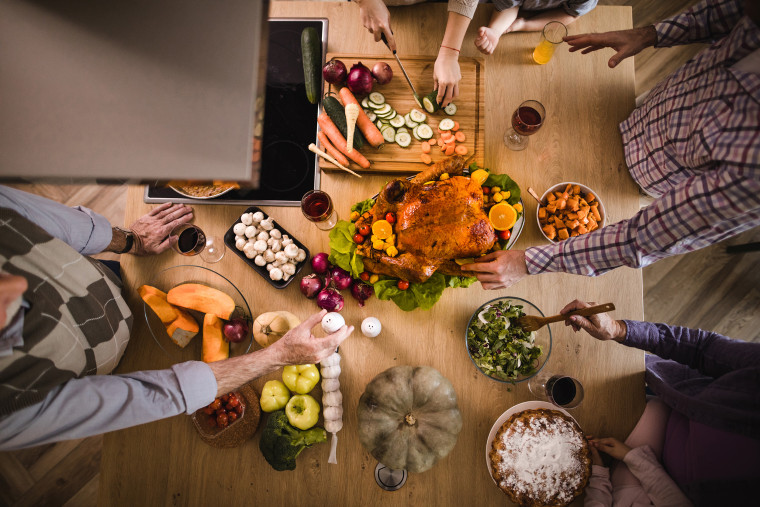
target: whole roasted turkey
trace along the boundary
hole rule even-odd
[[[364,268],[370,272],[388,275],[412,282],[424,282],[437,271],[448,275],[463,275],[459,265],[453,260],[480,256],[489,251],[498,239],[483,208],[482,187],[468,177],[461,176],[466,165],[463,157],[455,156],[439,162],[410,180],[394,179],[384,187],[367,217],[360,217],[356,224],[357,228],[384,218],[389,211],[397,215],[394,230],[399,254],[395,257],[388,256],[385,252],[373,249],[369,241],[358,246],[358,253],[364,257]],[[451,177],[442,181],[437,180],[445,172]]]

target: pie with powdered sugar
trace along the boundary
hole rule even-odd
[[[567,505],[580,495],[587,484],[591,473],[591,456],[588,443],[577,423],[571,418],[559,411],[546,409],[532,409],[513,414],[498,430],[493,441],[490,456],[492,476],[502,490],[517,504],[524,507],[558,507]]]

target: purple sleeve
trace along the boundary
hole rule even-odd
[[[592,465],[592,474],[588,485],[585,491],[584,507],[609,507],[613,505],[612,486],[609,476],[609,468],[597,465]]]
[[[643,445],[628,452],[623,460],[633,475],[638,479],[647,495],[656,507],[688,507],[692,504],[665,470],[656,457],[649,445]]]
[[[713,332],[663,324],[625,320],[628,330],[623,344],[648,351],[664,359],[670,359],[697,370],[703,374],[715,378],[738,369],[760,365],[760,343],[753,343],[734,340]]]
[[[743,15],[742,0],[703,0],[702,2],[675,16],[655,24],[655,28],[657,32],[657,42],[654,47],[666,47],[697,42],[708,42],[727,35]]]

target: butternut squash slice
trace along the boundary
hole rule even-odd
[[[229,343],[224,340],[222,328],[223,328],[223,323],[217,316],[211,313],[207,313],[204,318],[203,329],[202,360],[207,363],[213,362],[229,358]]]
[[[199,326],[195,319],[188,313],[183,310],[178,309],[179,313],[177,318],[166,326],[167,332],[173,342],[180,347],[183,348],[198,334]]]
[[[233,299],[222,291],[201,284],[191,283],[187,283],[176,286],[169,291],[167,297],[168,302],[174,305],[193,310],[207,314],[212,314],[223,320],[229,320],[235,310],[235,303]]]
[[[196,320],[187,312],[181,308],[175,306],[167,301],[167,294],[157,288],[147,285],[143,285],[137,290],[144,302],[153,310],[166,327],[167,333],[172,341],[180,347],[184,348],[197,334],[199,330],[199,326]]]

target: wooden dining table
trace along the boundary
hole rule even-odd
[[[643,319],[642,271],[622,267],[595,279],[562,273],[530,276],[506,290],[484,291],[478,282],[466,289],[447,289],[433,309],[404,312],[391,302],[371,298],[362,308],[346,293],[345,320],[358,329],[342,345],[343,428],[338,435],[337,464],[328,464],[329,443],[306,449],[298,458],[296,471],[275,472],[257,448],[264,422],[253,437],[237,448],[217,450],[200,441],[189,416],[183,415],[107,434],[104,438],[99,499],[100,505],[306,505],[498,505],[511,503],[491,479],[485,460],[487,436],[497,418],[513,405],[535,399],[524,382],[513,385],[497,382],[481,374],[469,359],[465,344],[465,328],[477,306],[496,297],[515,296],[529,301],[550,316],[574,299],[616,304],[615,318]],[[536,223],[536,203],[524,191],[530,186],[539,193],[562,180],[583,183],[595,190],[605,205],[608,224],[633,216],[640,204],[637,189],[626,168],[618,125],[634,108],[634,59],[627,59],[614,69],[607,67],[610,49],[587,55],[572,53],[562,44],[547,65],[536,65],[530,55],[540,38],[537,32],[504,35],[495,54],[485,57],[472,44],[478,28],[488,23],[492,6],[481,5],[469,26],[460,54],[481,59],[485,75],[485,163],[493,172],[509,174],[523,189],[526,223],[515,249],[547,244]],[[402,488],[392,492],[382,490],[375,482],[376,460],[359,444],[356,407],[367,383],[381,371],[397,365],[431,365],[453,383],[464,423],[455,447],[429,471],[410,475]],[[601,342],[561,324],[550,325],[553,343],[545,370],[577,377],[585,391],[584,401],[570,412],[587,434],[625,438],[635,425],[644,408],[644,353],[613,342]],[[301,296],[297,281],[278,291],[231,251],[217,264],[205,264],[200,257],[184,257],[170,251],[151,257],[124,256],[122,263],[125,293],[135,316],[132,338],[117,372],[168,368],[172,362],[151,337],[136,290],[163,269],[180,263],[206,266],[228,277],[243,293],[254,314],[285,309],[303,319],[319,310],[314,301]],[[392,57],[382,43],[376,43],[362,26],[356,4],[340,2],[272,2],[270,16],[329,18],[328,52]],[[445,4],[426,4],[390,10],[400,54],[436,56],[447,17]],[[347,220],[352,204],[374,195],[390,176],[374,173],[359,179],[342,172],[322,171],[321,188],[333,196],[339,217]],[[538,99],[547,109],[546,121],[524,151],[510,151],[501,140],[514,110],[525,99]],[[265,207],[265,211],[315,253],[329,250],[329,235],[306,220],[298,207]],[[599,7],[569,26],[570,34],[631,28],[630,7]],[[194,222],[208,233],[222,236],[247,206],[196,205]],[[125,219],[127,225],[153,207],[143,203],[143,187],[130,187]],[[358,331],[362,319],[375,315],[384,325],[380,336],[368,339]],[[267,380],[280,377],[279,371],[250,383],[258,393]]]

